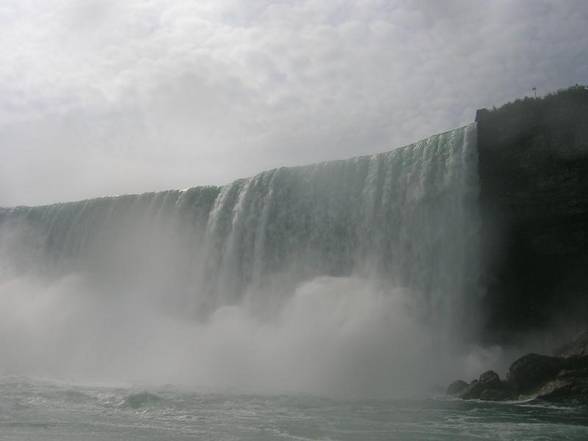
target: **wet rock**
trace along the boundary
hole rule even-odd
[[[460,396],[468,387],[468,383],[462,380],[456,380],[449,385],[446,391],[446,394],[452,396]]]
[[[505,384],[498,388],[487,389],[481,392],[479,399],[487,401],[501,401],[510,400],[515,398],[513,391]]]
[[[507,378],[508,381],[519,394],[530,394],[537,391],[546,383],[554,379],[557,375],[565,366],[565,360],[561,358],[535,354],[527,354],[514,362],[510,367]]]
[[[583,377],[567,376],[567,378],[560,378],[548,383],[541,389],[537,395],[537,399],[542,401],[566,403],[588,404],[588,377]]]
[[[499,375],[495,372],[491,370],[490,370],[481,374],[479,378],[479,383],[488,387],[499,385],[501,381]]]
[[[584,355],[583,335],[582,338],[577,338],[561,352],[567,357],[558,357],[536,354],[528,354],[516,360],[510,367],[506,381],[502,381],[497,373],[493,371],[487,371],[481,374],[479,378],[468,384],[462,381],[457,381],[448,386],[447,393],[464,399],[477,399],[491,401],[499,401],[533,397],[543,401],[588,404],[588,355]]]
[[[559,372],[555,380],[546,383],[537,394],[537,398],[544,401],[557,402],[571,402],[584,404],[588,404],[588,357],[573,357],[568,360],[566,368]]]
[[[495,401],[511,399],[513,395],[513,391],[508,383],[502,381],[496,372],[492,371],[487,371],[480,375],[479,380],[474,380],[460,395],[461,398],[466,399],[478,399]]]
[[[479,399],[484,389],[479,385],[477,380],[473,380],[468,386],[459,396],[461,398],[466,400],[475,399]]]
[[[565,359],[564,366],[564,370],[569,373],[574,373],[572,374],[577,375],[584,376],[583,372],[588,371],[588,355],[586,356],[573,356]]]

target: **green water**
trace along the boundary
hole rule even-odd
[[[528,403],[503,403],[497,404],[439,399],[409,400],[339,400],[296,395],[259,396],[255,395],[183,392],[173,388],[146,389],[75,386],[44,381],[9,378],[0,382],[0,440],[7,440],[239,440],[539,440],[588,440],[588,408],[550,406]]]

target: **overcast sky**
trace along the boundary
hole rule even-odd
[[[223,183],[277,166],[302,164],[387,150],[473,121],[476,108],[497,105],[528,94],[534,85],[540,94],[588,80],[588,1],[498,0],[367,0],[363,1],[295,0],[1,0],[0,5],[0,205],[35,204],[113,194]]]

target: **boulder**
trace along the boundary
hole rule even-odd
[[[468,386],[459,396],[461,398],[466,400],[475,399],[479,399],[484,389],[478,385],[478,381],[476,380],[471,383]]]
[[[462,380],[456,380],[449,385],[446,391],[446,394],[452,396],[460,396],[468,387],[468,383]]]
[[[537,400],[552,402],[565,403],[588,404],[588,378],[586,378],[572,376],[567,378],[559,378],[545,385],[539,392],[537,396]]]
[[[543,401],[588,404],[588,355],[585,348],[588,343],[588,335],[582,333],[559,352],[563,356],[557,357],[531,353],[519,358],[510,366],[506,381],[502,381],[497,373],[493,371],[487,371],[481,374],[479,378],[468,384],[460,380],[454,382],[447,388],[447,394],[465,399],[477,399],[491,401],[499,401],[533,397]]]
[[[482,385],[489,387],[495,386],[500,384],[501,381],[499,375],[495,372],[491,370],[490,370],[481,374],[478,381]]]
[[[466,399],[480,399],[484,400],[495,401],[511,399],[513,396],[513,392],[509,384],[500,380],[498,374],[493,371],[487,371],[480,375],[479,380],[474,380],[460,395],[461,398]]]
[[[561,358],[535,354],[528,354],[516,360],[511,366],[508,373],[507,380],[516,391],[520,394],[530,394],[539,390],[543,385],[552,380],[554,380],[557,375],[565,366],[565,360]]]

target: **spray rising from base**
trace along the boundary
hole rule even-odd
[[[496,354],[468,353],[437,337],[440,333],[419,323],[415,316],[413,298],[407,290],[397,289],[384,291],[368,280],[350,277],[320,277],[301,285],[271,320],[260,319],[246,304],[221,307],[203,323],[163,314],[156,304],[136,303],[131,295],[102,292],[81,276],[70,275],[48,285],[44,281],[21,278],[3,282],[0,286],[0,356],[3,361],[1,373],[59,378],[77,382],[175,384],[200,390],[269,393],[293,392],[335,396],[410,396],[430,393],[458,373],[471,375]]]
[[[383,154],[294,168],[276,169],[223,186],[82,201],[41,207],[22,207],[0,210],[0,353],[5,371],[41,375],[185,384],[197,387],[265,391],[295,391],[325,394],[415,394],[460,374],[458,359],[466,352],[456,338],[462,330],[474,331],[478,276],[476,127],[472,124]]]

